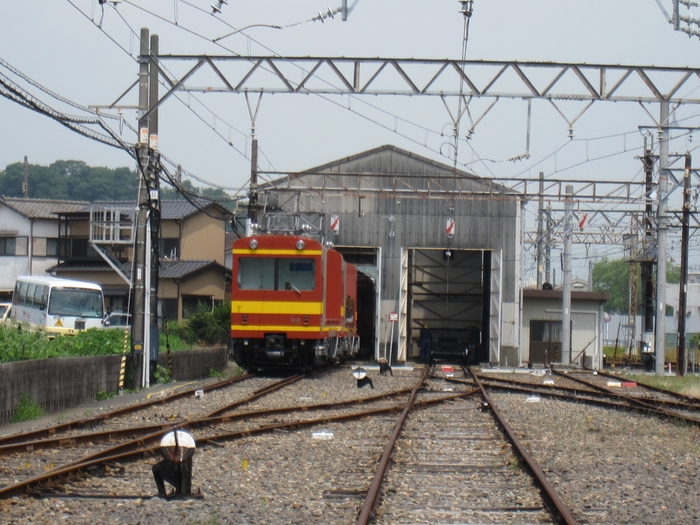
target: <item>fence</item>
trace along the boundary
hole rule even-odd
[[[13,412],[17,409],[22,393],[49,413],[53,413],[94,400],[99,392],[116,392],[118,388],[121,355],[109,356],[83,357],[33,360],[0,364],[0,425],[11,423]],[[193,380],[209,377],[211,370],[224,371],[227,366],[227,352],[225,347],[215,347],[187,351],[173,352],[172,357],[174,380]],[[166,353],[160,353],[158,365],[168,368]],[[127,361],[127,370],[132,369],[130,356]]]

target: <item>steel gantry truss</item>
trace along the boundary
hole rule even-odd
[[[669,196],[678,185],[669,158],[670,115],[679,105],[700,104],[700,68],[568,63],[398,58],[244,56],[162,55],[156,50],[145,53],[141,50],[140,63],[149,62],[152,71],[156,71],[167,88],[164,94],[149,102],[147,107],[140,103],[141,119],[147,120],[171,95],[184,92],[261,94],[371,95],[432,96],[441,98],[453,121],[456,151],[459,123],[473,98],[491,98],[493,103],[475,121],[468,112],[471,125],[467,138],[478,123],[500,99],[544,100],[550,102],[568,124],[571,137],[574,123],[596,102],[629,102],[641,104],[655,123],[659,142],[658,180],[655,184],[657,269],[657,311],[663,311],[667,246],[667,234],[674,212],[669,210]],[[619,189],[597,190],[604,182],[592,181],[575,186],[568,181],[565,196],[561,190],[563,181],[558,181],[550,199],[570,205],[566,214],[567,225],[572,221],[573,202],[586,198],[591,213],[609,222],[609,205],[617,200],[620,205],[630,204],[639,211],[622,211],[621,216],[630,217],[628,225],[644,213],[641,209],[650,199],[649,187],[634,194],[631,183],[618,183]],[[495,182],[493,188],[499,196],[529,200],[530,193],[524,180],[509,188]],[[658,316],[655,338],[657,353],[656,372],[663,373],[665,316]],[[603,224],[598,242],[620,241],[623,228],[610,228]],[[348,192],[349,188],[333,187],[331,173],[322,177],[324,188],[308,188],[312,191]],[[383,183],[375,191],[409,194],[412,188],[399,186],[396,179],[390,179],[393,186],[387,189]],[[572,119],[559,107],[568,100],[582,104],[578,114]],[[251,162],[251,198],[257,198],[257,162]],[[649,104],[659,104],[659,119],[655,119],[645,107]],[[138,84],[138,80],[108,107],[117,107],[121,99]],[[455,117],[449,107],[448,101],[456,99],[460,109]],[[531,195],[549,199],[541,187]],[[570,231],[565,240],[569,246],[576,235]],[[435,192],[448,191],[435,180]],[[495,198],[489,187],[482,198]],[[455,198],[464,198],[465,194],[458,190]],[[589,235],[583,240],[586,244],[594,239]],[[419,193],[418,197],[430,197],[429,193]],[[299,188],[288,187],[292,191],[303,191]],[[621,225],[622,219],[611,222]],[[185,71],[176,75],[171,71]]]
[[[480,98],[503,99],[549,100],[570,126],[595,102],[626,102],[667,105],[700,104],[700,68],[604,64],[399,58],[341,57],[302,57],[211,55],[177,55],[151,54],[140,59],[152,62],[168,90],[148,108],[142,118],[146,118],[171,96],[177,92],[346,95],[388,95]],[[611,233],[610,223],[621,224],[628,213],[636,215],[636,210],[616,212],[617,218],[612,222],[603,209],[612,204],[630,204],[634,207],[645,201],[642,183],[589,180],[574,183],[574,200],[579,204],[589,203],[591,218],[588,222],[590,230],[596,229],[596,218],[604,220],[598,226],[600,233],[574,233],[574,243],[591,244],[622,244],[623,233]],[[496,198],[512,191],[526,201],[536,198],[543,193],[546,200],[564,202],[564,187],[573,181],[547,179],[543,191],[538,188],[536,179],[485,179],[495,186],[490,191],[478,190],[483,198]],[[386,175],[376,174],[358,174],[358,186],[365,192],[389,193],[425,197],[442,190],[439,175],[431,176],[431,189],[423,192],[412,188],[403,180],[387,176],[389,188],[363,184],[362,175],[376,179]],[[289,173],[286,186],[292,191],[335,192],[356,192],[358,188],[346,188],[334,183],[334,173],[324,173],[324,188],[295,187],[299,174]],[[566,117],[557,104],[560,100],[586,103],[575,118]],[[668,196],[680,185],[669,166],[663,166],[669,178]],[[470,189],[464,189],[456,198],[479,198]],[[116,107],[120,101],[139,82],[135,83],[108,107]],[[658,129],[668,132],[668,124],[659,120]],[[527,233],[524,242],[531,241],[533,233]],[[185,71],[176,76],[170,71]]]
[[[467,61],[443,59],[329,57],[221,56],[197,55],[159,55],[151,57],[169,88],[150,111],[155,109],[175,92],[196,92],[336,94],[457,96],[501,98],[594,101],[690,104],[700,103],[700,92],[695,91],[700,75],[700,68],[541,62],[493,61]],[[178,77],[169,72],[192,63],[191,67]],[[459,89],[460,79],[464,88]]]

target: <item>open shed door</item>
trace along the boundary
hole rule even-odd
[[[407,360],[409,342],[408,335],[408,324],[409,314],[408,309],[409,287],[409,249],[403,248],[401,255],[400,299],[399,322],[399,344],[397,361],[401,362]]]
[[[502,286],[502,251],[492,251],[491,260],[490,295],[489,330],[489,363],[500,363],[500,337]]]

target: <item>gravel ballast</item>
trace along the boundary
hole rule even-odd
[[[0,523],[143,524],[352,524],[362,501],[361,497],[340,499],[326,496],[340,489],[349,491],[365,489],[398,415],[393,413],[356,420],[268,433],[201,447],[194,457],[193,488],[200,498],[176,500],[142,497],[157,494],[150,469],[160,458],[112,466],[99,476],[68,484],[78,494],[92,492],[133,495],[135,499],[41,498],[22,496],[0,501]],[[526,395],[494,392],[491,396],[580,524],[700,524],[700,430],[693,426],[642,414],[609,410],[580,403],[543,398],[538,403],[526,402]],[[239,409],[250,410],[339,401],[371,396],[413,386],[422,370],[394,368],[394,376],[379,376],[377,371],[368,371],[376,389],[359,389],[347,365],[275,392]],[[332,433],[332,439],[314,439],[314,433],[323,430]],[[305,418],[322,417],[315,413],[309,413]],[[231,388],[244,389],[245,382]],[[403,398],[397,398],[390,403],[400,403]]]

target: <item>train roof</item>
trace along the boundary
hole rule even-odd
[[[82,281],[69,279],[65,279],[52,276],[19,276],[16,281],[26,282],[32,284],[37,284],[48,285],[54,287],[66,287],[83,288],[102,291],[100,285],[93,283]]]
[[[328,248],[313,238],[301,236],[268,234],[264,234],[241,238],[235,241],[233,245],[234,252],[242,253],[245,249],[245,253],[252,254],[257,250],[293,250],[295,254],[302,255],[311,251],[328,250]],[[299,248],[299,243],[303,243],[303,247]],[[265,254],[270,255],[270,253]]]

